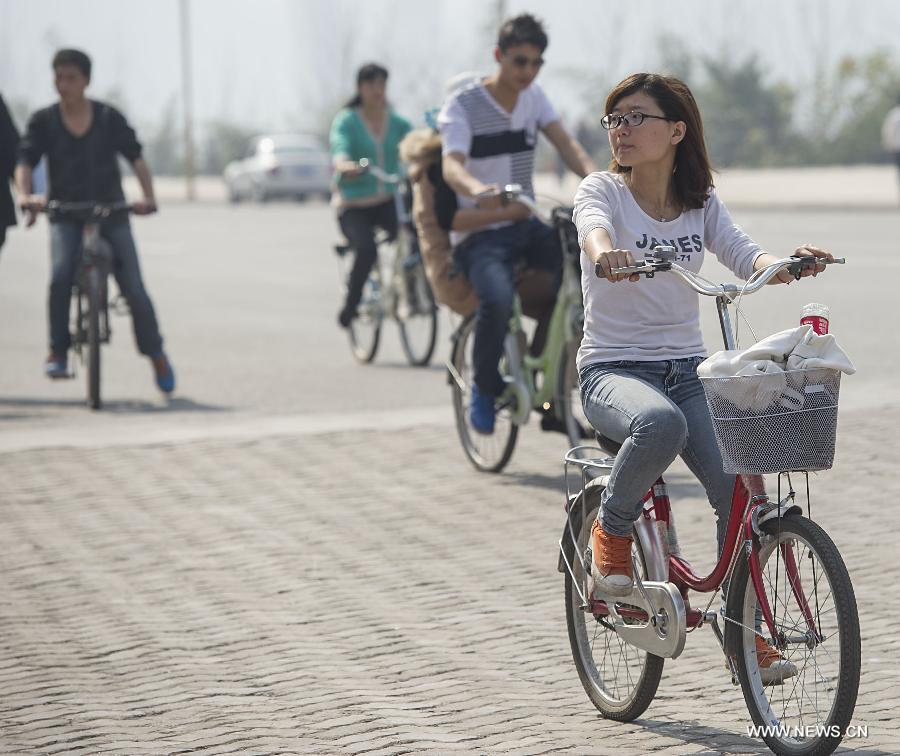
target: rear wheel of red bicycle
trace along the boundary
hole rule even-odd
[[[748,560],[742,557],[736,565],[727,598],[726,649],[735,662],[745,701],[754,724],[766,728],[760,735],[775,754],[794,756],[829,754],[841,743],[855,708],[860,674],[860,633],[857,609],[851,581],[838,549],[821,527],[804,517],[795,516],[767,522],[761,526],[764,535],[759,554],[762,580],[781,642],[782,674],[776,675],[759,668],[755,643],[760,632],[771,643],[767,624],[756,627],[757,596],[750,578]]]
[[[573,523],[577,523],[577,551],[573,560],[575,579],[566,569],[565,580],[566,616],[569,636],[574,662],[583,686],[590,700],[604,717],[619,721],[630,721],[642,715],[656,695],[665,660],[625,642],[607,621],[605,617],[597,617],[583,608],[583,601],[578,589],[586,592],[586,583],[583,565],[590,566],[590,530],[598,511],[602,487],[591,488],[586,502],[587,515],[582,519],[581,506],[576,504],[572,511]],[[643,568],[643,578],[648,579],[645,559],[637,538],[633,547]]]

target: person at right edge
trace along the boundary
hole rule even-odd
[[[583,338],[577,357],[584,412],[594,429],[620,446],[601,500],[601,511],[592,527],[592,590],[613,598],[627,596],[633,591],[632,527],[641,512],[644,495],[679,454],[704,487],[716,514],[718,554],[723,545],[737,476],[723,472],[723,462],[696,367],[706,357],[699,322],[699,296],[673,275],[658,275],[651,279],[611,271],[635,265],[635,258],[672,239],[680,266],[699,273],[706,248],[743,280],[776,261],[735,224],[714,189],[699,109],[687,85],[673,77],[640,72],[621,81],[607,97],[602,126],[608,130],[612,159],[609,171],[592,174],[581,183],[575,198],[574,218],[580,243],[585,314]],[[757,656],[763,682],[770,685],[797,674],[797,667],[757,634]],[[795,250],[795,255],[834,260],[830,253],[806,243]],[[813,275],[825,269],[824,263],[805,268],[803,275]],[[789,283],[795,279],[784,270],[772,282]],[[594,274],[598,264],[605,278]]]
[[[898,179],[900,179],[900,95],[898,95],[897,103],[888,113],[882,125],[882,143],[884,148],[892,157],[896,166]]]
[[[518,184],[533,199],[534,151],[540,131],[545,135],[571,170],[582,178],[596,169],[586,152],[565,129],[550,102],[536,81],[549,40],[540,22],[528,13],[506,20],[500,29],[494,55],[498,67],[491,76],[474,82],[449,98],[437,118],[443,142],[442,172],[447,183],[456,193],[460,211],[473,208],[496,209],[502,206],[500,191],[505,184]],[[454,263],[464,272],[479,298],[473,348],[474,380],[469,416],[472,427],[481,434],[493,434],[497,399],[506,387],[498,369],[505,335],[512,311],[515,288],[515,266],[521,260],[535,268],[555,272],[557,289],[562,272],[560,242],[554,230],[533,217],[524,220],[499,222],[477,232],[453,231]]]

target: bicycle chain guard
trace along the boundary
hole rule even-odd
[[[686,638],[686,612],[683,600],[677,588],[672,583],[650,581],[642,582],[636,571],[634,589],[629,596],[616,598],[614,602],[606,601],[609,615],[617,633],[626,642],[636,647],[665,658],[677,658],[683,651]],[[645,611],[651,620],[640,625],[626,624],[617,611],[615,605],[617,603],[639,607]]]

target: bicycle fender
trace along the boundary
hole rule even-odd
[[[668,578],[667,547],[653,521],[642,516],[635,522],[635,534],[638,539],[646,561],[649,579],[658,582],[666,582]],[[560,551],[557,568],[560,573],[567,572],[566,563],[573,564],[575,559],[575,539],[571,527],[583,517],[582,510],[584,503],[584,492],[580,492],[571,500],[567,513],[567,519],[560,540]],[[588,482],[585,491],[591,496],[600,496],[606,485],[606,476]]]
[[[560,550],[557,569],[561,573],[566,573],[566,559],[570,565],[576,559],[575,550],[576,546],[575,539],[578,535],[573,533],[574,524],[580,522],[583,516],[584,495],[595,496],[599,497],[605,487],[605,481],[598,479],[590,481],[583,490],[579,491],[577,495],[573,496],[567,508],[567,515],[560,541]]]
[[[760,526],[773,519],[777,519],[779,516],[783,518],[802,515],[804,510],[798,505],[793,503],[782,502],[777,507],[773,507],[769,512],[760,516],[756,522]]]

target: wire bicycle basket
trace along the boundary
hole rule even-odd
[[[767,474],[798,470],[809,471],[831,469],[834,460],[840,382],[841,372],[833,369],[794,370],[750,376],[715,377],[701,377],[717,440],[722,455],[724,472],[743,474]]]

